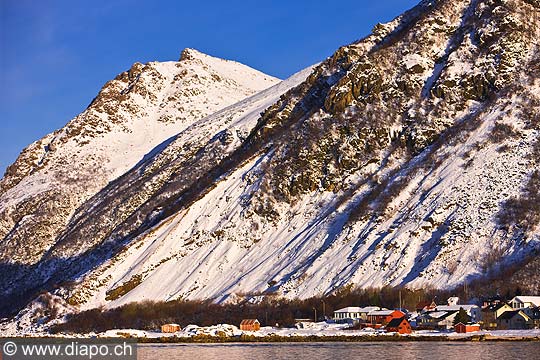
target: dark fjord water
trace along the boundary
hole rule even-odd
[[[457,342],[399,342],[317,343],[268,343],[246,344],[146,344],[138,347],[138,359],[151,360],[157,359],[178,360],[260,360],[273,359],[296,360],[327,360],[367,359],[371,360],[382,359],[427,359],[432,360],[445,359],[531,359],[540,359],[540,342]]]

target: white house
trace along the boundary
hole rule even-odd
[[[467,312],[467,315],[471,317],[471,322],[476,323],[482,320],[482,312],[480,307],[476,305],[471,305],[459,304],[457,305],[438,305],[435,310],[436,311],[443,311],[448,312],[459,311],[461,307],[462,308]]]
[[[515,310],[522,310],[529,316],[531,316],[533,308],[540,306],[540,296],[515,296],[510,302],[510,306]]]
[[[367,319],[367,314],[372,311],[379,310],[382,308],[375,306],[369,306],[367,307],[347,307],[334,311],[334,320],[337,322],[343,322],[365,320]]]

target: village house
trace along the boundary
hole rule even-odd
[[[473,332],[480,331],[480,324],[464,324],[460,322],[454,326],[455,331],[458,333],[468,333]]]
[[[355,320],[360,318],[360,307],[347,307],[334,311],[334,315],[333,318],[335,322],[346,322],[349,320]]]
[[[497,326],[497,318],[505,312],[513,310],[507,303],[499,302],[488,305],[482,309],[482,319],[481,323],[485,329],[495,329]]]
[[[416,304],[416,311],[419,313],[423,311],[429,311],[435,309],[437,305],[434,301],[422,301]]]
[[[454,320],[458,312],[456,309],[452,311],[432,311],[426,312],[419,314],[416,319],[417,327],[421,328],[425,328],[443,330],[447,330],[452,328]]]
[[[447,299],[447,305],[437,305],[433,302],[426,306],[422,310],[415,319],[416,321],[416,326],[421,328],[440,329],[451,329],[455,318],[458,312],[462,309],[466,312],[469,317],[471,322],[476,323],[480,322],[482,319],[482,311],[479,306],[471,304],[459,304],[459,297],[454,296]],[[424,303],[419,305],[424,305]]]
[[[347,307],[334,311],[334,316],[333,318],[335,322],[340,323],[354,323],[363,322],[367,321],[367,316],[369,312],[382,309],[380,307],[374,306],[369,306],[367,307]]]
[[[511,307],[515,310],[523,310],[526,315],[531,316],[532,309],[540,306],[540,296],[515,296],[509,303]]]
[[[240,324],[240,330],[249,331],[256,331],[260,330],[260,322],[256,319],[243,319]]]
[[[532,321],[530,317],[521,310],[514,310],[510,311],[506,311],[497,318],[497,328],[502,330],[513,329],[529,329],[532,325]]]
[[[400,334],[410,334],[412,333],[412,329],[410,324],[406,318],[404,317],[400,317],[402,318],[395,318],[393,319],[387,324],[386,329],[387,332],[396,332]]]
[[[161,332],[166,333],[173,333],[177,332],[181,330],[181,326],[177,324],[165,324],[161,326]]]
[[[486,308],[490,306],[495,306],[501,303],[502,303],[501,297],[497,295],[495,296],[490,297],[482,299],[482,309]]]
[[[405,317],[405,313],[399,310],[392,310],[385,309],[381,310],[377,310],[371,311],[367,314],[367,323],[372,324],[378,324],[385,325],[389,323],[393,319]]]
[[[435,309],[435,311],[442,311],[449,312],[458,311],[462,308],[464,309],[471,320],[471,322],[476,323],[480,322],[482,319],[482,312],[480,307],[476,305],[454,304],[452,305],[438,305]]]

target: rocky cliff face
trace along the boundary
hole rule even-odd
[[[343,286],[452,286],[537,254],[540,248],[539,226],[540,90],[540,7],[536,1],[502,0],[425,1],[388,24],[378,24],[367,38],[342,48],[318,66],[185,128],[92,197],[81,200],[49,235],[55,241],[33,258],[28,250],[20,249],[21,259],[35,259],[16,283],[3,278],[1,290],[9,297],[32,288],[49,289],[72,305],[84,308],[102,305],[111,306],[148,299],[211,298],[224,302],[231,294],[275,294],[288,297],[302,297],[331,292]],[[5,240],[0,244],[4,252],[13,251]]]

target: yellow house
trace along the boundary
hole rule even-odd
[[[495,329],[497,326],[497,320],[504,312],[513,310],[511,306],[505,303],[500,303],[487,306],[482,309],[482,321],[478,322],[486,329]]]

